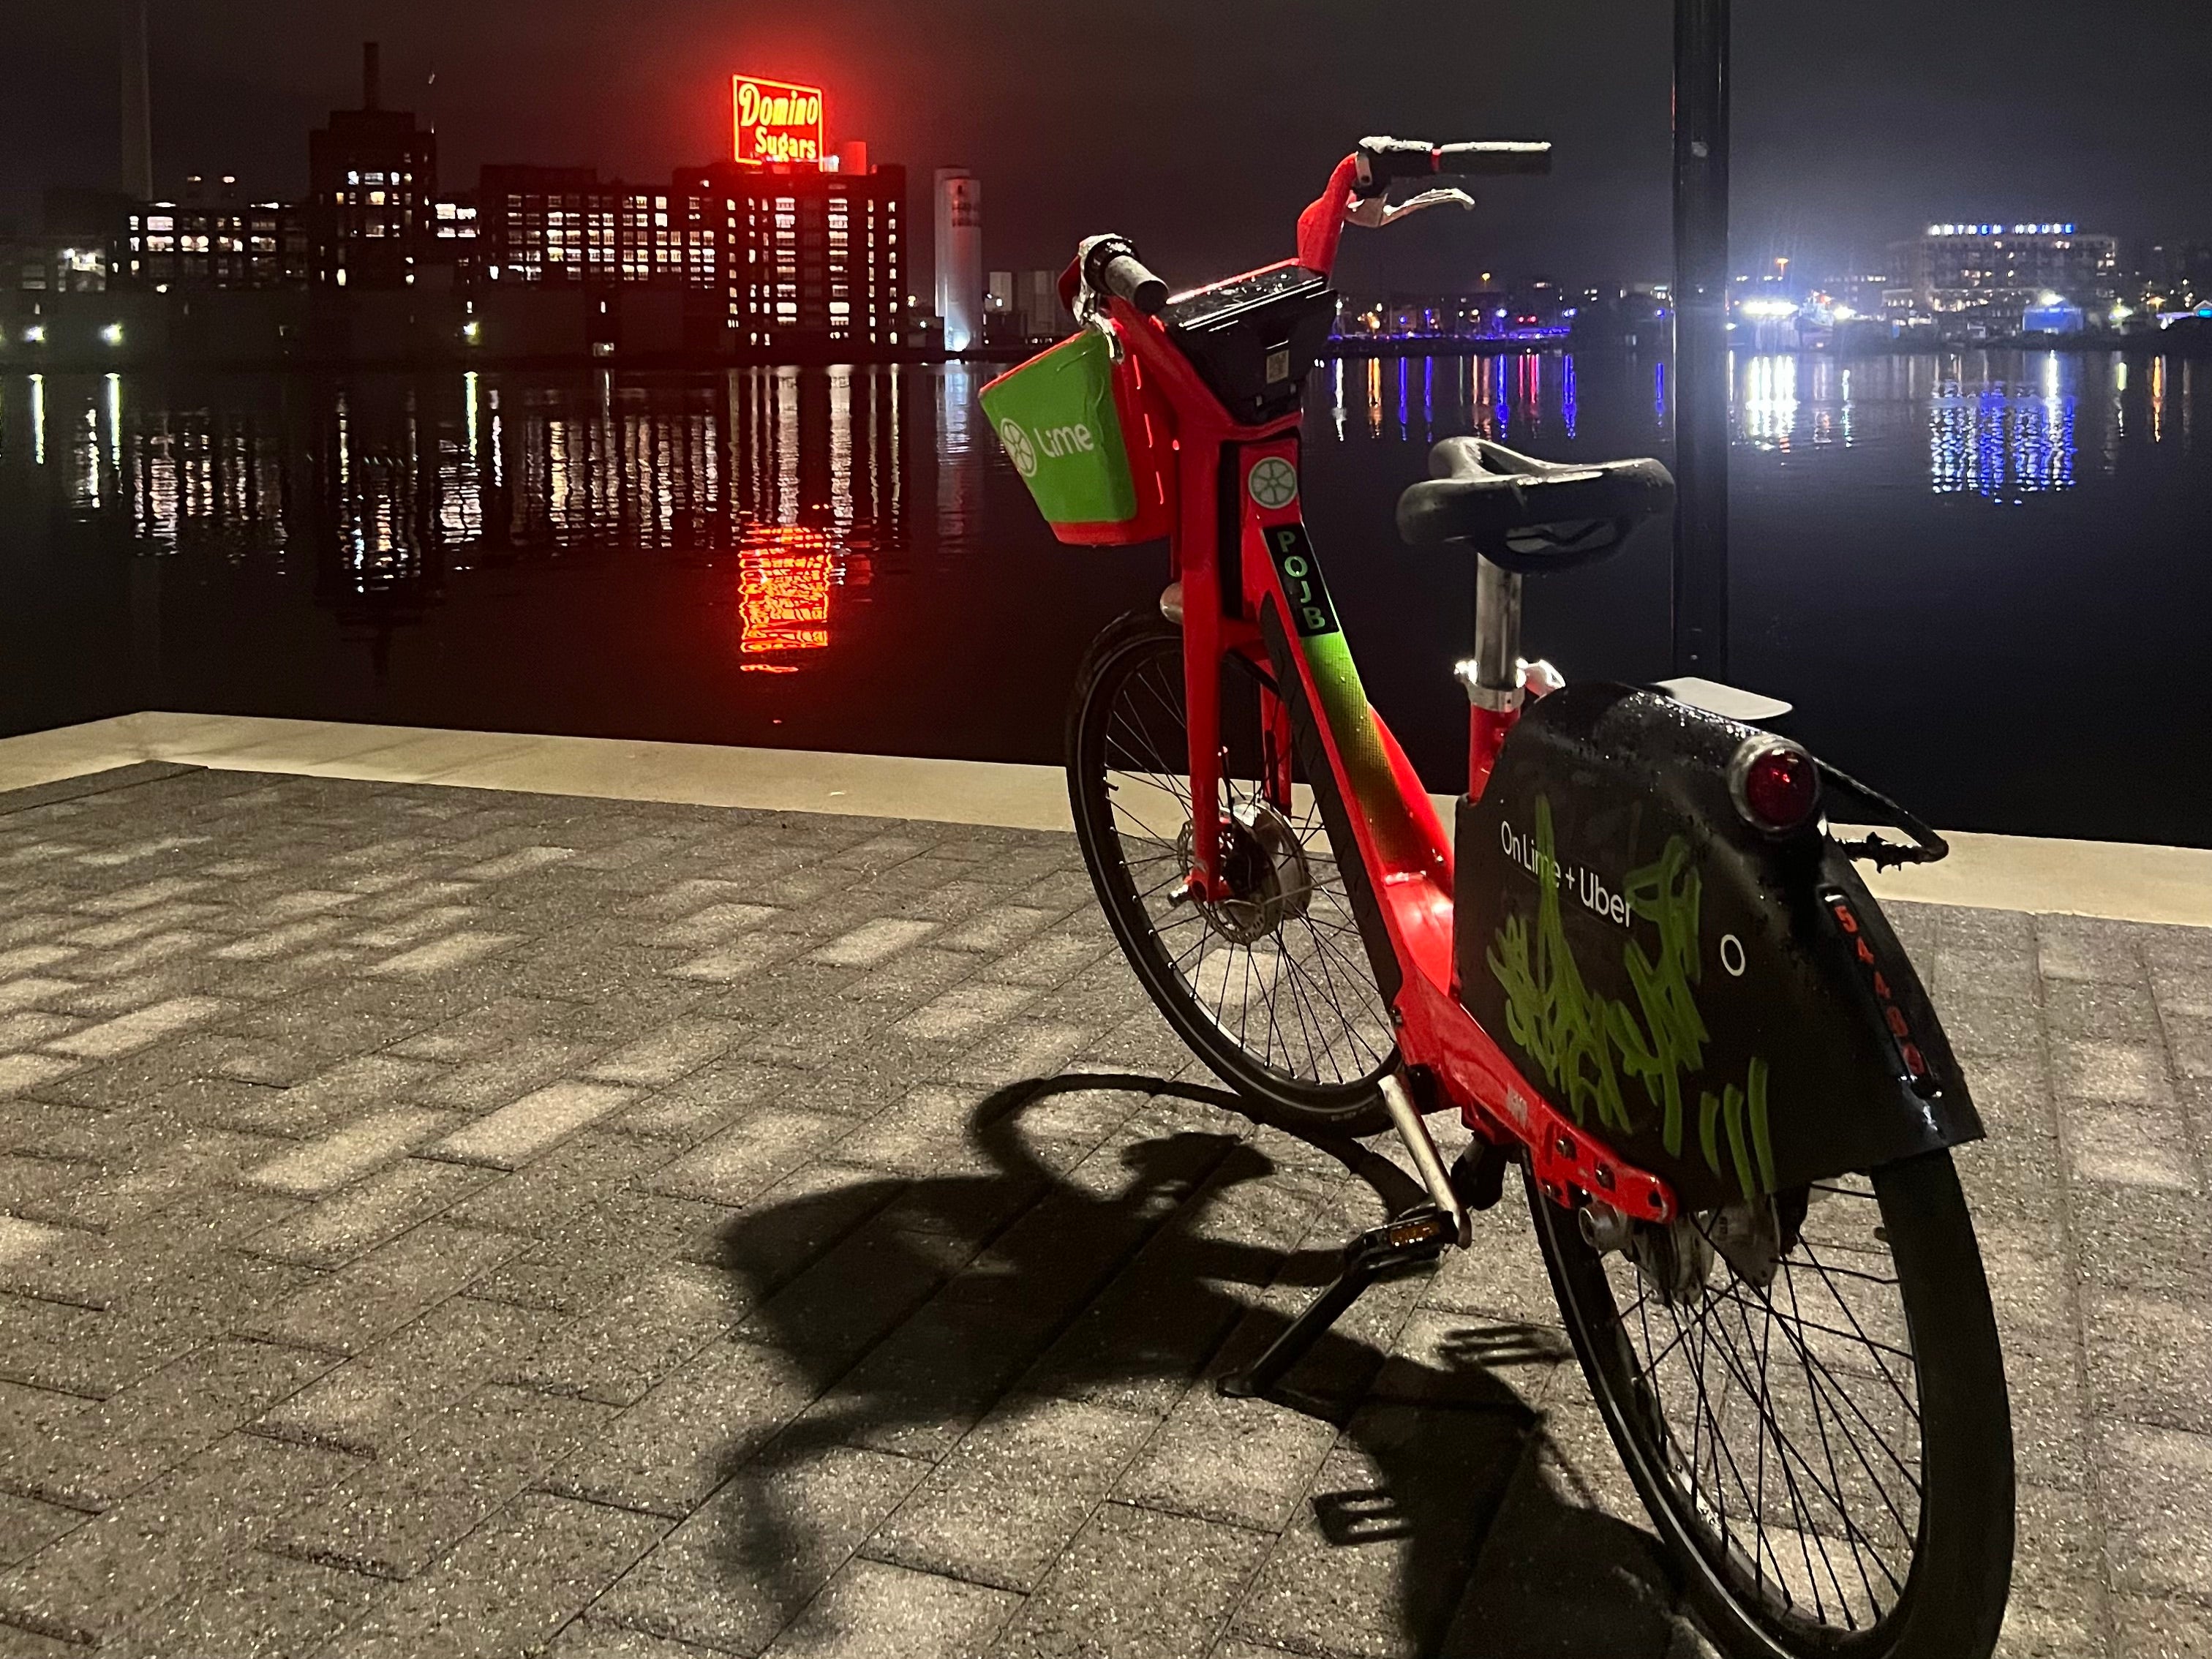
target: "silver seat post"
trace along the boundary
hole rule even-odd
[[[1520,661],[1522,577],[1480,557],[1477,564],[1475,615],[1475,651],[1470,675],[1463,666],[1462,675],[1472,704],[1495,712],[1507,712],[1519,708],[1523,693]]]

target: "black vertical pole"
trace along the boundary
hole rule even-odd
[[[1724,680],[1728,672],[1728,466],[1729,387],[1728,327],[1729,0],[1676,0],[1674,106],[1674,395],[1678,503],[1673,591],[1673,656],[1674,673]]]

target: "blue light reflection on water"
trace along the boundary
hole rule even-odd
[[[1811,353],[1741,356],[1734,364],[1733,437],[1739,447],[1788,465],[1869,442],[1893,447],[1917,425],[1924,454],[1924,488],[1936,495],[1966,493],[1999,502],[2074,488],[2084,473],[2110,474],[2134,412],[2137,434],[2161,442],[2167,437],[2166,388],[2189,365],[2155,360],[2130,382],[2125,363],[2051,352],[1842,360]],[[1570,444],[1581,438],[1590,359],[1570,354],[1527,352],[1468,357],[1335,362],[1328,369],[1331,418],[1316,436],[1424,443],[1455,431],[1475,431],[1500,441],[1533,440],[1553,426]],[[1667,427],[1667,365],[1650,365],[1653,414]],[[1395,398],[1374,396],[1377,372],[1395,380]],[[1415,373],[1422,384],[1418,410],[1410,394]],[[1358,392],[1364,378],[1370,391],[1363,410]],[[1620,442],[1617,423],[1607,422],[1607,434]],[[1611,381],[1598,395],[1612,404]]]
[[[1995,501],[2019,502],[2033,494],[2073,489],[2075,480],[2078,395],[2057,352],[2051,352],[2025,380],[2001,380],[1973,388],[1950,379],[1941,383],[1929,402],[1929,486],[1938,494],[1968,492]],[[2111,417],[2116,431],[2124,422],[2123,386],[2117,387]]]

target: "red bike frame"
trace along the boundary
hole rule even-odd
[[[1621,1160],[1547,1101],[1461,1004],[1455,982],[1452,843],[1410,761],[1366,697],[1341,630],[1290,625],[1321,587],[1295,490],[1278,507],[1262,501],[1281,493],[1279,470],[1268,468],[1270,488],[1253,489],[1254,470],[1273,460],[1299,467],[1299,416],[1243,427],[1230,416],[1158,323],[1118,297],[1106,299],[1109,319],[1174,421],[1177,504],[1170,550],[1181,592],[1194,866],[1188,877],[1191,896],[1223,898],[1220,708],[1223,661],[1233,653],[1273,670],[1260,619],[1269,603],[1286,624],[1279,630],[1329,766],[1361,866],[1401,974],[1392,1018],[1402,1061],[1426,1076],[1474,1133],[1494,1145],[1525,1145],[1539,1185],[1558,1202],[1579,1190],[1642,1219],[1672,1219],[1676,1200],[1665,1182]],[[1262,784],[1278,807],[1289,806],[1292,758],[1289,709],[1279,696],[1262,696]],[[1314,228],[1323,219],[1333,233],[1351,200],[1349,161],[1301,222],[1301,265],[1327,270],[1336,238]],[[1471,709],[1469,796],[1479,799],[1516,713]],[[1269,548],[1286,531],[1300,551],[1280,560]]]

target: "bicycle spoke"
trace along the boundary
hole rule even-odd
[[[1924,1495],[1917,1462],[1917,1362],[1893,1277],[1850,1264],[1856,1220],[1814,1210],[1767,1285],[1742,1277],[1715,1248],[1702,1291],[1685,1304],[1623,1253],[1599,1259],[1641,1437],[1652,1441],[1717,1552],[1752,1592],[1787,1617],[1839,1632],[1869,1628],[1897,1605],[1908,1578]],[[1874,1195],[1836,1185],[1817,1195],[1821,1205]],[[1691,1220],[1710,1245],[1713,1232],[1705,1217]]]
[[[1128,895],[1194,1013],[1258,1068],[1294,1082],[1332,1087],[1370,1079],[1393,1053],[1394,1037],[1352,909],[1346,869],[1328,839],[1317,798],[1273,804],[1256,768],[1265,752],[1253,692],[1265,683],[1264,670],[1240,661],[1224,665],[1217,788],[1225,843],[1212,867],[1218,879],[1247,884],[1224,899],[1170,899],[1196,861],[1182,665],[1172,641],[1163,641],[1156,654],[1130,664],[1093,714],[1103,747],[1107,828],[1119,848],[1116,886]]]

